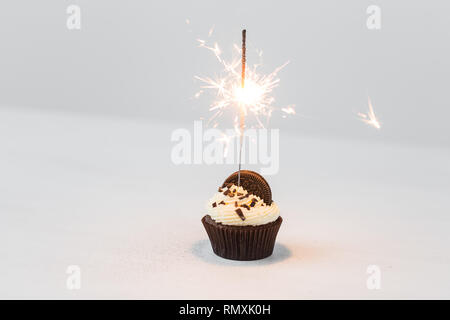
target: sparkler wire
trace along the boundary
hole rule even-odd
[[[239,158],[238,179],[238,186],[240,186],[241,161],[243,144],[244,129],[245,123],[245,112],[244,107],[242,104],[240,107],[240,145]],[[242,30],[242,58],[241,63],[242,67],[241,76],[241,88],[244,89],[245,85],[245,78],[246,58],[246,29]]]

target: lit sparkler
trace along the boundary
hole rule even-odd
[[[217,43],[213,45],[207,45],[206,41],[198,39],[199,47],[203,47],[211,51],[215,56],[223,68],[221,75],[216,78],[195,76],[196,79],[202,82],[201,89],[195,96],[197,98],[207,90],[215,92],[216,98],[211,104],[209,110],[213,112],[210,122],[217,122],[220,117],[228,110],[235,112],[238,107],[239,113],[243,113],[245,117],[251,114],[253,123],[256,120],[256,127],[264,127],[270,118],[272,113],[275,108],[273,104],[275,100],[271,94],[274,89],[279,86],[278,72],[286,66],[288,62],[277,68],[271,73],[266,75],[258,73],[258,68],[262,63],[255,64],[250,68],[247,63],[242,64],[243,49],[235,45],[234,48],[239,53],[239,57],[229,62],[222,58],[222,51]],[[245,82],[245,86],[241,86],[243,78]],[[287,114],[293,114],[296,112],[290,112]],[[293,104],[290,108],[294,110]],[[261,50],[258,55],[261,56]],[[244,79],[242,76],[244,70]],[[239,70],[243,65],[243,69]]]
[[[222,58],[222,51],[217,43],[211,46],[206,44],[206,41],[198,39],[199,47],[203,47],[211,51],[215,56],[224,69],[220,77],[215,78],[194,76],[196,79],[202,81],[201,90],[194,95],[197,99],[208,89],[215,92],[216,98],[212,103],[209,110],[214,112],[208,123],[217,128],[218,120],[228,109],[234,113],[234,124],[235,130],[240,139],[238,185],[240,184],[241,160],[244,136],[244,131],[246,127],[245,123],[247,116],[252,115],[256,121],[257,127],[264,127],[264,122],[268,123],[274,109],[273,104],[275,100],[271,94],[274,88],[278,87],[280,80],[277,75],[279,71],[286,66],[288,62],[277,68],[270,74],[265,75],[257,73],[257,68],[261,65],[261,61],[250,68],[246,62],[246,30],[242,30],[242,47],[234,46],[235,50],[240,54],[240,58],[236,58],[229,62]],[[295,114],[294,104],[281,109],[285,116]],[[220,139],[227,145],[231,137]],[[258,51],[258,55],[261,60],[262,51]],[[209,32],[208,37],[212,34],[213,27]]]

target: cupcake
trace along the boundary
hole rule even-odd
[[[238,183],[238,171],[228,177],[215,195],[207,203],[207,214],[201,219],[210,240],[214,253],[223,258],[235,260],[256,260],[266,258],[272,254],[277,234],[282,222],[278,207],[272,200],[272,195],[270,187],[264,178],[256,172],[241,169],[240,178],[240,183]]]

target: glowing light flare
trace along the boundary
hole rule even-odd
[[[208,37],[212,37],[210,36],[212,35],[214,31],[215,25],[213,25],[210,29],[208,33]]]
[[[213,118],[217,120],[219,116],[223,115],[223,111],[230,110],[234,114],[242,112],[246,115],[252,115],[255,120],[257,127],[264,127],[263,122],[260,118],[264,118],[268,122],[273,112],[275,99],[271,94],[274,89],[279,86],[278,72],[284,68],[290,62],[288,62],[277,68],[272,73],[266,74],[260,74],[257,67],[261,66],[261,61],[251,66],[246,65],[245,72],[245,85],[242,89],[241,82],[241,57],[235,57],[232,61],[227,61],[222,58],[222,51],[217,43],[208,46],[205,40],[198,39],[199,46],[211,50],[221,65],[223,69],[217,77],[204,77],[196,76],[194,77],[202,83],[200,93],[195,94],[197,98],[202,94],[208,91],[215,93],[215,98],[211,104],[209,110],[215,112]],[[240,54],[243,50],[234,44],[235,51]],[[258,50],[257,55],[261,58],[263,52]],[[293,110],[293,104],[285,110]],[[282,111],[289,114],[296,114],[291,111]]]
[[[295,109],[293,105],[291,105],[281,109],[285,114],[290,115],[295,115],[296,113]]]
[[[248,106],[257,105],[263,101],[265,92],[263,87],[250,80],[247,80],[243,88],[239,85],[234,87],[232,91],[233,91],[233,96],[235,99],[237,104],[244,107]]]
[[[381,128],[381,124],[375,115],[372,103],[369,96],[368,99],[368,104],[369,110],[367,114],[362,113],[358,113],[358,115],[361,121],[377,129],[379,129]]]

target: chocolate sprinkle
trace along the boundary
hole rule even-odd
[[[238,198],[240,200],[242,200],[250,196],[248,195],[250,194],[247,194]]]
[[[217,205],[217,203],[215,201],[213,204],[212,202],[212,206],[214,209]]]
[[[230,192],[230,191],[228,188],[227,190],[222,193],[225,195],[225,196],[229,194]]]
[[[246,208],[248,210],[250,210],[250,208],[247,204],[243,204],[242,206],[241,204],[241,207]]]
[[[220,186],[218,189],[218,192],[223,192],[223,190]]]
[[[220,206],[220,204],[225,205],[225,203],[226,202],[223,201],[219,202],[219,204]]]
[[[235,211],[241,219],[243,222],[245,219],[245,217],[241,209],[239,208],[235,210]]]
[[[235,207],[238,207],[238,203],[239,202],[235,201]]]

